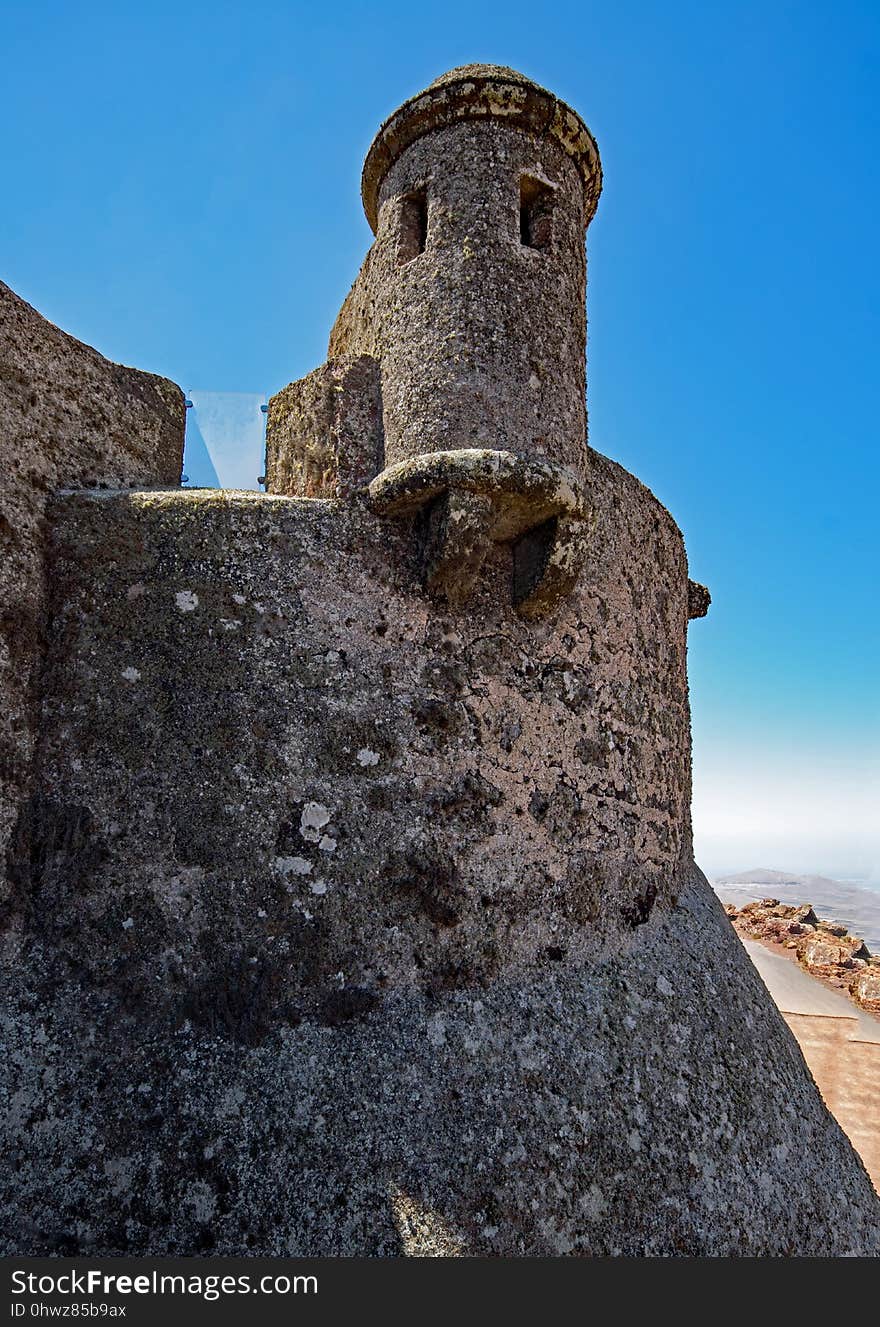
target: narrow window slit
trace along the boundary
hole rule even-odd
[[[523,246],[546,251],[551,247],[554,200],[554,189],[529,176],[522,176],[520,183],[520,238]]]
[[[398,258],[401,263],[407,262],[425,251],[427,232],[427,199],[424,191],[418,191],[405,196],[401,201]]]

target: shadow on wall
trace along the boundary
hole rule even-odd
[[[264,471],[266,414],[263,409],[269,399],[265,394],[193,391],[187,394],[188,405],[182,482],[189,487],[207,487],[262,491],[263,486],[259,481]]]

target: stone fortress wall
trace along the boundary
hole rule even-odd
[[[208,1025],[221,1016],[212,993],[217,972],[234,973],[255,954],[268,985],[259,1021],[269,1026],[276,1006],[304,1014],[343,1004],[377,1005],[390,987],[453,988],[486,982],[508,966],[586,956],[610,934],[628,933],[674,901],[690,851],[687,694],[685,673],[686,577],[680,536],[653,498],[612,464],[598,459],[596,555],[590,589],[539,630],[509,612],[502,549],[466,613],[437,615],[421,591],[406,531],[376,520],[361,508],[218,492],[64,496],[56,501],[51,573],[56,644],[49,649],[37,792],[19,829],[15,876],[36,922],[99,981],[109,976],[178,1010],[206,1002]],[[97,939],[112,919],[118,943],[91,948],[78,923],[94,909]],[[78,826],[65,854],[46,868],[33,840],[61,841]],[[623,568],[647,548],[650,571],[632,583]],[[110,704],[114,723],[95,731],[95,714]],[[89,877],[89,893],[69,889],[70,872]]]
[[[444,77],[385,122],[366,161],[363,197],[378,239],[332,334],[329,362],[270,402],[266,494],[177,490],[177,390],[148,378],[138,489],[124,466],[106,490],[57,474],[38,544],[48,598],[38,683],[38,737],[30,782],[17,784],[2,931],[8,1053],[6,1144],[18,1167],[0,1181],[6,1252],[349,1254],[876,1253],[878,1203],[863,1168],[821,1102],[797,1049],[691,857],[687,618],[706,611],[708,594],[689,579],[682,537],[669,514],[635,478],[587,448],[583,391],[583,231],[598,198],[598,155],[579,116],[513,71],[473,66]],[[84,410],[105,388],[97,378],[78,387]],[[831,1187],[811,1162],[816,1153],[835,1174]],[[174,464],[171,489],[149,487]]]
[[[0,608],[0,858],[5,850],[32,761],[37,704],[35,669],[43,646],[46,613],[44,560],[48,534],[46,506],[53,493],[63,487],[175,486],[180,480],[184,427],[184,396],[175,384],[151,374],[114,364],[48,322],[0,281]]]

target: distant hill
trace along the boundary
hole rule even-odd
[[[830,887],[849,888],[843,883],[833,879],[817,875],[801,874],[761,868],[754,869],[716,878],[715,883],[719,885],[754,884],[773,886],[781,885],[824,889]]]

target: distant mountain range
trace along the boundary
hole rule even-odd
[[[857,886],[818,875],[755,868],[713,879],[713,887],[721,899],[741,906],[746,901],[771,896],[785,903],[803,904],[810,903],[821,918],[842,923],[853,933],[864,938],[872,952],[880,954],[880,891]]]
[[[818,875],[800,874],[760,868],[750,870],[715,878],[715,883],[719,885],[754,884],[773,886],[781,885],[808,888],[819,888],[838,887],[845,890],[852,887],[839,881]]]

